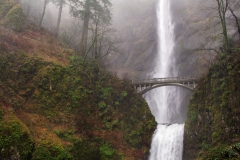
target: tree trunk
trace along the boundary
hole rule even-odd
[[[98,41],[99,37],[98,32],[100,26],[99,25],[99,20],[100,22],[99,17],[96,18],[95,31],[94,33],[95,37],[95,43],[94,41],[95,45],[94,51],[95,55],[95,59],[97,59],[100,53],[98,51]]]
[[[27,19],[28,18],[30,10],[31,4],[30,5],[30,0],[28,0],[28,5],[26,15]]]
[[[235,19],[238,30],[239,36],[240,34],[240,29],[239,18],[235,15],[233,10],[230,8],[230,10]]]
[[[223,34],[224,38],[223,37],[224,42],[224,46],[225,48],[228,52],[230,51],[230,47],[229,42],[227,31],[226,17],[226,13],[228,6],[228,0],[216,0],[218,4],[218,9],[219,15],[221,22]]]
[[[61,19],[62,9],[64,0],[60,0],[60,3],[58,17],[57,24],[56,33],[56,37],[58,37],[60,25]]]
[[[40,27],[42,26],[42,22],[45,14],[47,3],[48,0],[44,0],[44,5],[43,10],[39,24],[39,28]]]
[[[89,23],[90,17],[90,7],[88,3],[88,1],[86,1],[85,8],[84,19],[83,26],[82,37],[80,45],[80,50],[79,54],[81,55],[85,55],[86,54],[87,46],[88,30]]]

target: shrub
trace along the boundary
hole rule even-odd
[[[6,15],[10,9],[14,6],[14,3],[4,0],[0,0],[0,19],[1,19],[6,16]]]
[[[79,159],[80,156],[81,158],[81,159],[85,160],[90,159],[88,160],[94,159],[98,160],[99,158],[99,147],[97,146],[97,142],[95,142],[93,141],[97,139],[93,139],[91,140],[84,140],[76,141],[74,144],[74,145],[71,150],[71,154],[73,155],[74,159]]]
[[[107,143],[105,143],[101,146],[100,147],[100,152],[101,160],[107,160],[113,156],[115,151],[113,150],[115,149],[112,149],[111,145]]]
[[[26,29],[26,18],[21,7],[21,5],[17,4],[19,5],[16,5],[7,13],[6,18],[4,21],[4,25],[9,28],[11,29],[19,32],[20,31],[24,31],[22,30]]]
[[[71,155],[66,152],[62,147],[58,145],[50,146],[43,144],[42,144],[38,146],[35,150],[32,157],[33,160],[44,160],[42,159],[51,160],[69,160],[73,159]]]
[[[29,159],[30,156],[31,158],[31,153],[33,149],[33,145],[34,145],[29,132],[27,128],[13,116],[8,116],[7,115],[6,120],[0,121],[0,152],[1,158],[6,159]]]
[[[98,105],[99,109],[103,109],[107,107],[105,106],[107,106],[105,102],[102,101],[98,103]]]

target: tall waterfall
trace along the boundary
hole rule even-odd
[[[181,116],[180,111],[180,92],[177,87],[162,87],[153,90],[145,97],[150,107],[152,113],[155,117],[155,119],[158,124],[157,128],[153,136],[152,141],[149,160],[182,160],[183,142],[184,124],[178,124]],[[177,72],[175,64],[175,60],[173,55],[174,43],[174,26],[172,22],[170,8],[171,0],[159,0],[157,11],[158,23],[158,51],[157,62],[155,66],[155,70],[152,74],[152,78],[156,78],[173,77],[177,76]]]

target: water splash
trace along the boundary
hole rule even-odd
[[[183,149],[182,148],[183,138],[184,128],[184,124],[173,124],[168,126],[159,124],[154,134],[152,141],[151,150],[150,149],[151,155],[152,156],[148,159],[151,160],[175,160],[182,159],[182,153]]]

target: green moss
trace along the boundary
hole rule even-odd
[[[69,158],[70,153],[75,160],[79,157],[83,157],[83,159],[98,159],[105,156],[110,159],[121,159],[124,154],[120,148],[128,148],[133,152],[137,150],[144,152],[149,147],[153,131],[156,124],[145,100],[136,93],[127,82],[122,81],[106,72],[96,62],[92,61],[83,62],[81,58],[72,58],[70,63],[66,68],[53,63],[43,62],[37,59],[33,59],[26,56],[14,54],[5,54],[2,59],[4,66],[0,73],[2,73],[2,83],[5,87],[4,96],[4,100],[13,102],[18,97],[23,99],[22,107],[14,107],[14,111],[20,109],[28,114],[33,114],[40,115],[48,120],[53,126],[58,125],[71,126],[76,129],[71,134],[66,131],[69,129],[59,129],[49,130],[59,141],[63,141],[64,146],[59,142],[53,144],[47,142],[55,138],[51,137],[45,140],[38,140],[32,155],[34,159],[58,159],[58,155]],[[100,147],[105,144],[109,144],[114,152],[112,156],[108,154],[108,150],[104,154],[104,146],[100,154]],[[96,139],[91,139],[97,135],[102,136],[102,140]],[[111,146],[112,142],[121,144],[119,146]],[[75,142],[80,134],[82,140]],[[111,133],[118,138],[113,139]],[[36,133],[36,130],[31,131]],[[35,134],[42,134],[41,132]]]
[[[16,31],[24,31],[22,30],[26,29],[26,18],[22,9],[21,5],[18,4],[16,5],[9,10],[9,12],[8,12],[4,21],[4,25],[7,27],[12,29]]]
[[[62,147],[58,146],[59,145],[50,146],[43,144],[39,146],[38,146],[33,153],[32,158],[34,160],[41,160],[45,159],[50,160],[69,160],[73,159],[71,155],[65,151]]]
[[[219,133],[215,132],[213,132],[212,137],[213,141],[216,142],[219,137]]]
[[[239,53],[232,53],[231,55],[221,54],[218,58],[215,64],[211,66],[207,75],[201,78],[198,85],[198,88],[192,97],[189,105],[188,118],[185,127],[185,148],[186,154],[188,151],[188,156],[192,157],[194,160],[198,155],[201,160],[208,152],[209,156],[208,156],[203,159],[231,159],[231,153],[228,149],[224,148],[227,145],[231,146],[235,140],[239,141],[239,135],[240,129],[239,124],[240,122],[238,118],[240,114],[239,110],[240,98],[239,99],[240,91],[240,84],[238,83],[240,80],[240,76],[239,69],[240,71]],[[194,151],[191,150],[194,148]]]
[[[103,101],[99,102],[98,105],[99,109],[105,109],[107,106],[105,102]]]
[[[101,146],[100,147],[99,151],[100,149],[100,159],[103,160],[107,160],[115,158],[113,157],[115,152],[114,149],[112,149],[111,145],[107,144],[109,143],[105,143]]]
[[[223,145],[224,146],[218,146],[210,150],[203,158],[205,160],[217,160],[215,159],[223,160],[221,159],[228,160],[235,160],[239,159],[240,150],[239,150],[240,148],[239,147],[240,143],[236,144],[235,144],[231,146],[227,146]]]
[[[21,123],[13,114],[9,113],[8,115],[4,116],[4,117],[0,122],[0,152],[1,158],[6,159],[10,159],[14,157],[18,159],[30,159],[32,152],[34,148],[34,143],[26,126]]]
[[[1,0],[0,1],[0,19],[1,19],[6,16],[6,15],[9,11],[15,4],[13,1]]]
[[[91,159],[89,160],[99,159],[100,156],[99,151],[98,143],[99,143],[97,139],[94,143],[94,140],[90,140],[86,141],[85,140],[83,141],[79,141],[75,142],[73,148],[71,150],[72,156],[73,154],[74,159],[78,159],[80,157],[83,159]]]

